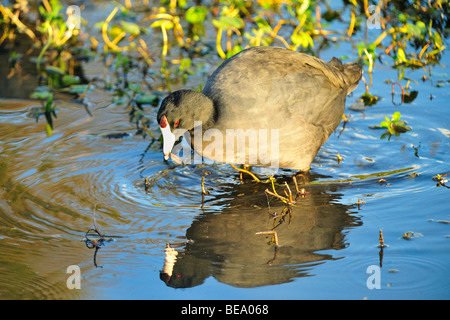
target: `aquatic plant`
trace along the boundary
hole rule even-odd
[[[436,174],[436,175],[432,177],[432,180],[437,182],[436,186],[438,187],[442,186],[448,188],[450,188],[450,187],[446,185],[448,182],[448,178],[443,178],[445,177],[450,174],[450,173],[446,173],[444,174]]]
[[[269,0],[247,1],[240,0],[203,2],[165,0],[155,7],[151,7],[148,0],[114,2],[111,11],[105,13],[105,19],[95,24],[99,33],[87,34],[83,27],[90,22],[79,18],[78,23],[71,23],[77,16],[72,13],[65,14],[65,9],[58,0],[43,0],[35,11],[27,1],[17,0],[13,3],[0,5],[0,22],[3,32],[0,38],[0,45],[10,47],[15,69],[20,65],[21,57],[14,49],[14,38],[17,33],[26,34],[39,54],[34,60],[43,85],[56,90],[87,83],[77,71],[81,61],[96,58],[115,74],[112,80],[102,79],[105,89],[115,89],[114,99],[132,108],[131,119],[137,114],[133,110],[143,105],[135,99],[146,96],[156,97],[154,90],[171,90],[172,85],[179,83],[186,84],[202,67],[195,59],[207,55],[212,64],[217,64],[224,59],[250,46],[280,45],[290,49],[317,55],[325,48],[340,41],[352,42],[358,54],[359,61],[366,66],[368,80],[364,79],[367,91],[360,97],[367,106],[377,104],[378,98],[370,93],[372,73],[377,71],[377,63],[389,63],[398,70],[398,81],[402,81],[406,69],[422,68],[439,62],[445,47],[444,39],[448,38],[449,22],[449,2],[440,0],[429,2],[382,0],[384,1],[354,0],[342,1],[341,8],[330,7],[327,2],[312,0]],[[348,26],[348,30],[333,30],[331,22],[338,20]],[[129,73],[142,76],[139,80],[128,78]]]
[[[40,100],[42,105],[42,110],[36,109],[35,114],[36,123],[37,122],[41,114],[44,114],[47,122],[46,127],[46,131],[48,136],[52,135],[53,129],[53,117],[56,118],[56,107],[53,102],[53,92],[46,90],[46,88],[42,88],[41,90],[37,90],[31,97]]]
[[[397,135],[397,136],[401,133],[407,132],[408,131],[412,128],[406,125],[406,121],[400,120],[401,115],[398,111],[393,114],[393,115],[390,120],[388,117],[385,117],[385,120],[380,123],[380,127],[382,128],[386,128],[390,136],[391,135]]]

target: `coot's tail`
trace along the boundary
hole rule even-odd
[[[348,63],[342,64],[342,62],[338,59],[334,57],[333,57],[329,63],[328,64],[336,68],[344,74],[346,79],[345,79],[348,86],[347,93],[348,94],[349,94],[356,89],[361,78],[363,73],[363,68],[359,65],[355,63]]]

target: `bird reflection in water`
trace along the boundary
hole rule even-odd
[[[279,198],[263,195],[268,184],[245,183],[226,186],[232,191],[209,200],[209,206],[203,207],[203,213],[196,217],[186,232],[187,243],[168,245],[165,249],[165,261],[160,277],[169,287],[184,288],[198,286],[211,276],[221,282],[237,287],[254,287],[285,283],[300,277],[312,276],[314,267],[328,260],[336,259],[329,252],[324,253],[319,252],[326,250],[339,250],[346,247],[345,236],[348,229],[362,224],[355,214],[357,205],[343,205],[339,200],[342,195],[339,191],[340,186],[335,185],[307,184],[305,189],[300,187],[301,193],[297,198],[290,217],[281,224],[279,218],[286,206]],[[275,245],[272,235],[268,234],[266,241],[257,232],[275,230],[280,244]],[[219,212],[209,209],[218,205],[223,209]],[[292,190],[296,188],[291,180]],[[280,189],[284,182],[278,184]]]

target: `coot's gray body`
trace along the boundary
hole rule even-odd
[[[346,96],[357,87],[362,74],[362,67],[353,63],[342,64],[339,60],[334,58],[328,63],[309,55],[277,47],[253,47],[239,53],[225,61],[211,76],[206,83],[202,93],[186,90],[176,91],[163,100],[157,117],[163,131],[166,158],[173,144],[164,132],[170,132],[176,128],[187,129],[194,135],[194,122],[201,123],[202,135],[201,139],[193,137],[192,144],[195,150],[206,158],[218,161],[239,164],[271,166],[307,171],[321,146],[338,126],[344,113]]]

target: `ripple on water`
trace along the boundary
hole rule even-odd
[[[424,296],[431,299],[430,293],[434,298],[447,299],[450,297],[450,283],[448,280],[448,266],[444,262],[423,254],[416,254],[410,252],[393,255],[386,254],[383,264],[385,283],[390,289],[401,295],[413,297],[417,297]],[[433,288],[431,293],[429,288]]]
[[[356,292],[361,293],[370,298],[395,299],[448,299],[450,296],[450,283],[448,280],[448,266],[444,261],[436,259],[437,255],[423,253],[419,250],[408,248],[399,250],[389,247],[382,250],[378,248],[371,248],[360,254],[350,250],[346,257],[337,262],[342,275],[349,287],[348,288],[354,287]],[[368,285],[376,283],[375,279],[379,279],[380,291],[375,289],[369,290]],[[366,255],[369,251],[370,256]],[[379,274],[379,278],[375,276]]]

